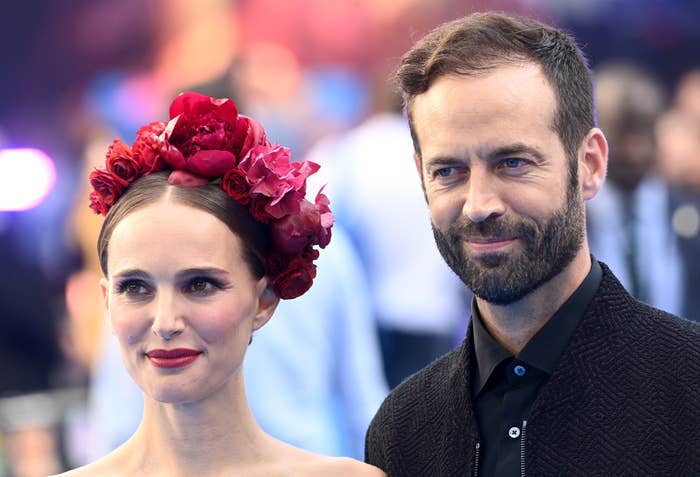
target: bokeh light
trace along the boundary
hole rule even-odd
[[[53,188],[56,178],[56,171],[53,161],[48,155],[39,149],[27,148],[20,149],[8,149],[0,150],[0,211],[19,211],[31,209],[39,205]]]

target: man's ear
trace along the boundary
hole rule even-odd
[[[598,128],[592,128],[584,139],[579,149],[578,160],[579,183],[584,200],[588,200],[594,197],[601,188],[605,178],[607,170],[608,156],[608,146],[607,141],[602,131]]]
[[[267,277],[264,277],[261,281],[258,298],[258,308],[255,316],[253,320],[253,331],[258,330],[267,323],[272,316],[278,305],[280,300],[279,296],[274,291],[270,285],[269,287]]]
[[[109,311],[109,283],[107,279],[103,277],[100,281],[101,296],[103,305],[103,312],[111,332],[114,334],[114,329],[112,325],[111,318]]]

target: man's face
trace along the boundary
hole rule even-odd
[[[478,297],[496,304],[508,304],[520,299],[564,270],[581,248],[585,234],[583,201],[577,185],[571,185],[568,162],[561,142],[553,127],[553,116],[556,106],[554,92],[536,64],[527,63],[499,67],[477,77],[455,76],[440,77],[424,94],[417,96],[412,104],[413,123],[420,143],[422,156],[418,163],[431,214],[434,233],[439,250],[450,267]],[[573,182],[577,183],[575,169]]]

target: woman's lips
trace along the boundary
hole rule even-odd
[[[201,352],[193,349],[178,348],[170,350],[158,349],[152,350],[147,352],[146,355],[151,363],[158,368],[164,368],[168,369],[184,367],[197,359]]]

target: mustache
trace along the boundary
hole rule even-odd
[[[466,236],[471,237],[486,238],[504,236],[514,236],[529,237],[537,234],[537,226],[534,224],[529,224],[521,220],[510,219],[503,217],[492,217],[480,222],[476,222],[472,221],[466,217],[461,216],[448,228],[448,235],[453,238],[457,238]]]

